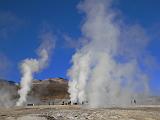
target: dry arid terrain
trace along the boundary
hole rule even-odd
[[[28,100],[26,104],[33,104],[36,106],[17,107],[13,107],[7,106],[9,102],[8,100],[7,102],[8,97],[6,95],[6,99],[1,99],[2,97],[0,98],[1,104],[2,102],[0,109],[0,120],[160,120],[160,107],[159,103],[160,99],[159,97],[151,97],[146,101],[150,102],[147,104],[154,103],[154,100],[157,105],[137,105],[133,105],[129,107],[124,108],[120,107],[104,108],[89,108],[85,106],[71,105],[61,105],[63,101],[68,100],[69,100],[69,95],[67,91],[68,89],[68,81],[61,78],[49,78],[51,79],[41,80],[37,80],[33,81],[32,88],[30,92],[28,97],[33,99],[29,100]],[[17,91],[19,89],[19,85],[16,84],[11,82],[8,82],[1,80],[0,84],[1,88],[5,90],[5,92],[1,93],[1,95],[6,94],[6,87],[8,91],[7,95],[12,93],[10,98],[12,101],[17,99],[18,98]],[[60,101],[57,106],[56,103],[56,99]],[[38,98],[38,102],[34,99]],[[53,103],[54,101],[54,105],[52,105]],[[47,105],[50,104],[51,102],[51,105]],[[13,106],[15,106],[14,103]],[[9,107],[7,108],[4,107]]]
[[[0,120],[160,120],[160,106],[135,106],[124,108],[88,108],[79,106],[67,105],[53,105],[47,106],[49,105],[43,105],[45,106],[41,106],[21,107],[17,107],[5,109],[0,108]]]

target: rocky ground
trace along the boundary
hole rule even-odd
[[[41,106],[23,107],[17,107],[4,109],[0,108],[0,120],[160,120],[160,107],[158,106],[137,106],[125,108],[93,108],[88,108],[77,106],[54,105],[52,106]]]

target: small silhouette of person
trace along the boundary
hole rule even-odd
[[[62,105],[64,105],[64,101],[63,100]]]
[[[71,101],[70,102],[69,100],[68,105],[71,105]]]

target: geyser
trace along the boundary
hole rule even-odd
[[[76,50],[76,53],[73,55],[72,60],[73,65],[68,71],[68,75],[70,79],[69,84],[69,88],[70,98],[72,103],[77,102],[81,103],[84,101],[88,101],[90,107],[105,107],[114,105],[118,106],[130,104],[132,99],[136,97],[139,94],[143,93],[148,94],[148,77],[142,68],[141,69],[140,63],[144,63],[146,47],[148,43],[148,39],[143,28],[138,25],[128,25],[124,24],[122,19],[118,20],[117,13],[112,8],[112,0],[86,0],[80,3],[78,7],[81,11],[85,13],[85,17],[84,22],[81,29],[82,33],[82,37],[78,39],[84,41],[82,47]]]
[[[20,97],[16,104],[18,106],[24,105],[27,99],[27,95],[31,88],[33,77],[34,73],[36,73],[43,69],[48,65],[49,59],[50,54],[55,45],[55,41],[53,36],[51,32],[46,32],[48,33],[43,33],[42,37],[41,35],[42,43],[38,49],[37,52],[39,57],[38,59],[28,58],[23,61],[22,62],[20,68],[21,68],[22,76],[20,86],[21,84],[21,88],[18,92],[20,96]]]

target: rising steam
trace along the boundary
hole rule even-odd
[[[148,38],[147,38],[144,30],[138,25],[129,26],[124,24],[121,20],[117,20],[117,16],[116,12],[112,8],[112,0],[86,0],[79,4],[78,8],[86,15],[84,23],[81,29],[83,36],[79,40],[85,41],[82,47],[77,50],[72,59],[73,66],[69,69],[68,74],[71,80],[69,82],[69,90],[70,96],[72,103],[77,102],[81,103],[87,100],[91,107],[98,107],[116,105],[127,105],[131,103],[131,99],[135,98],[139,94],[147,94],[149,90],[148,87],[148,77],[140,65],[145,65],[143,61],[146,57],[145,55],[146,49],[148,42]]]
[[[25,104],[25,103],[27,99],[27,95],[31,88],[33,77],[34,73],[36,73],[45,68],[48,64],[51,50],[54,48],[55,44],[54,42],[55,42],[51,33],[45,33],[41,36],[42,42],[42,43],[39,48],[37,52],[38,54],[38,59],[28,58],[26,59],[22,62],[20,67],[21,67],[22,76],[21,81],[21,88],[18,92],[20,96],[20,97],[16,104],[17,106],[21,106],[21,105]]]

